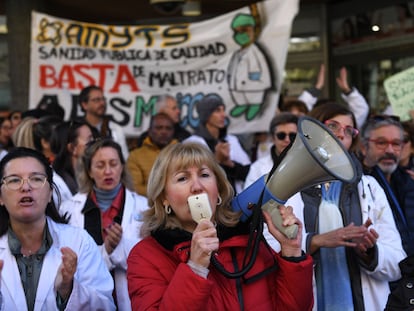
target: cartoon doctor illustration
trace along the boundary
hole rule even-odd
[[[230,116],[238,117],[244,114],[247,121],[254,119],[261,109],[267,92],[273,88],[273,79],[270,64],[264,52],[256,41],[256,21],[252,15],[240,13],[233,20],[231,26],[234,32],[233,38],[236,43],[240,45],[240,49],[233,54],[229,63],[228,70],[228,83],[231,96],[236,105],[230,112]]]

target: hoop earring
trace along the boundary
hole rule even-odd
[[[222,199],[220,195],[218,195],[218,199],[217,206],[221,205],[222,201]]]
[[[165,212],[168,216],[171,212],[171,207],[169,205],[165,205],[164,208],[165,208]]]

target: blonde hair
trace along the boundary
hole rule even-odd
[[[230,205],[234,195],[233,189],[227,178],[226,174],[216,161],[211,151],[202,145],[194,143],[180,143],[166,146],[158,156],[151,170],[147,186],[147,193],[148,203],[151,208],[144,213],[144,221],[141,230],[141,235],[144,237],[159,229],[183,228],[177,217],[172,213],[167,216],[163,203],[165,196],[165,188],[168,176],[174,171],[194,166],[201,167],[203,164],[213,171],[217,181],[217,185],[222,202],[216,209],[214,217],[215,221],[226,226],[234,226],[238,223],[240,216],[240,212],[233,212]]]
[[[37,119],[33,117],[25,117],[21,122],[16,128],[12,135],[12,139],[14,146],[19,147],[24,147],[32,149],[36,149],[35,147],[33,133],[33,129],[34,125],[37,121]]]

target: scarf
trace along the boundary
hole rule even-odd
[[[120,182],[114,189],[110,190],[104,190],[98,189],[94,184],[93,189],[96,195],[97,204],[103,213],[104,212],[108,210],[119,191],[122,185]]]
[[[345,251],[345,247],[327,248],[324,247],[319,249],[320,255],[320,264],[315,267],[317,290],[317,297],[318,311],[329,311],[333,310],[344,311],[354,311],[353,302],[352,291]],[[342,183],[338,181],[332,182],[327,190],[322,184],[322,199],[319,208],[319,233],[321,234],[343,227],[343,221],[339,206],[339,198],[341,191]]]

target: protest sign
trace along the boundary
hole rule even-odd
[[[181,109],[182,125],[191,129],[199,125],[195,106],[203,96],[214,92],[222,98],[229,116],[229,132],[236,133],[267,131],[277,105],[287,53],[292,21],[298,10],[298,0],[268,0],[251,5],[214,18],[198,22],[161,25],[113,25],[95,24],[59,18],[37,12],[32,12],[32,25],[29,108],[34,108],[41,102],[53,100],[65,108],[65,119],[83,115],[78,102],[78,94],[83,87],[94,85],[102,87],[107,100],[107,114],[115,122],[124,127],[127,136],[137,136],[148,127],[150,116],[155,113],[153,104],[158,96],[168,94],[176,97]]]
[[[399,116],[402,121],[410,120],[409,110],[414,110],[414,67],[409,68],[388,78],[384,81],[384,87],[389,101],[392,107],[393,113]]]

